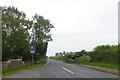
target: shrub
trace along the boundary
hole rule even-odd
[[[77,63],[88,62],[91,60],[90,56],[84,56],[80,57],[80,58],[76,60]]]
[[[116,45],[117,46],[113,45],[115,46],[105,45],[100,45],[102,46],[98,46],[93,49],[95,50],[90,53],[91,61],[92,62],[102,62],[107,63],[118,64],[118,46]]]

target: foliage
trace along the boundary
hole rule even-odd
[[[91,61],[94,62],[100,62],[109,63],[118,64],[118,46],[117,45],[115,46],[106,45],[103,45],[95,47],[93,53],[92,51],[90,55],[92,59]]]
[[[66,58],[71,59],[73,56],[73,54],[65,54],[64,58]]]
[[[75,52],[74,59],[79,58],[83,56],[88,55],[88,52],[84,50],[83,50],[79,52]]]
[[[83,56],[81,57],[75,61],[78,63],[89,62],[91,60],[90,56]]]
[[[14,59],[21,58],[25,61],[27,61],[31,60],[30,47],[31,46],[35,46],[36,48],[35,59],[38,60],[41,58],[45,58],[46,57],[47,47],[49,41],[52,41],[51,34],[49,34],[51,30],[54,26],[52,25],[48,19],[44,19],[44,17],[37,14],[34,15],[32,20],[29,20],[24,12],[18,10],[17,8],[13,7],[2,7],[2,49],[3,47],[2,52],[2,61],[6,61],[10,59]]]
[[[15,59],[22,55],[23,52],[25,54],[28,53],[29,42],[28,39],[29,35],[27,30],[28,29],[24,27],[27,26],[26,22],[27,22],[25,13],[18,11],[18,9],[14,7],[7,7],[9,8],[3,7],[2,14],[2,43],[3,47],[2,45],[3,50],[2,48],[3,58],[2,57],[3,61],[6,60],[11,59],[9,58],[13,58]]]
[[[69,53],[70,52],[64,53],[66,54],[62,57],[63,56],[59,57],[58,56],[59,60],[63,60],[65,61],[66,59],[71,60],[71,59],[74,60],[75,63],[82,64],[92,65],[104,67],[118,69],[118,68],[120,61],[118,57],[120,56],[120,44],[118,45],[102,45],[95,47],[93,51],[86,52],[88,51],[83,50],[79,52],[75,52]]]

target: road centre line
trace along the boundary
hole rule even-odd
[[[71,71],[64,67],[62,67],[63,69],[72,74],[73,74],[75,73]]]

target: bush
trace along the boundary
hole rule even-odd
[[[88,62],[91,60],[90,56],[84,56],[80,57],[80,58],[76,60],[77,63]]]
[[[90,55],[91,59],[91,62],[101,62],[113,64],[118,64],[118,46],[116,45],[117,46],[113,45],[115,46],[106,45],[103,45],[95,47],[94,51],[92,51]]]

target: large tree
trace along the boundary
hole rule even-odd
[[[54,27],[50,22],[48,19],[43,19],[45,18],[39,15],[35,14],[33,17],[33,21],[32,32],[32,45],[36,46],[36,52],[39,56],[39,59],[46,56],[47,46],[49,41],[52,41],[51,34],[50,35],[51,28],[55,28]]]
[[[36,51],[35,56],[38,61],[40,58],[41,57],[45,57],[46,55],[48,42],[51,41],[52,41],[51,34],[49,34],[51,30],[52,27],[53,29],[53,26],[48,19],[43,19],[45,18],[36,14],[34,15],[32,20],[29,20],[26,16],[24,12],[18,10],[17,8],[13,7],[2,7],[2,53],[3,53],[2,57],[3,61],[5,61],[9,59],[14,59],[21,58],[25,61],[27,60],[31,60],[30,47],[31,46],[36,46]]]
[[[29,37],[28,29],[29,29],[28,21],[25,19],[26,17],[25,13],[18,11],[18,9],[14,7],[3,7],[2,10],[2,44],[3,60],[6,60],[10,58],[17,58],[23,55],[22,54],[24,51],[24,55],[26,53],[28,53]]]

